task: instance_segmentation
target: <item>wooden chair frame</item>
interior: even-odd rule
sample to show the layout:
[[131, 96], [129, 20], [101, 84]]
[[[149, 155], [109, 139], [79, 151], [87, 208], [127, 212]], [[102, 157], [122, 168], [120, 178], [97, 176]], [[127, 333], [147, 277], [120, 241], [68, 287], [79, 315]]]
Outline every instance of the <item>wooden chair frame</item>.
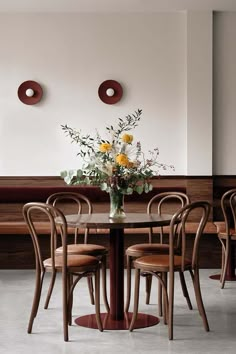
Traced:
[[[127, 293], [126, 300], [125, 311], [128, 312], [130, 304], [131, 292], [131, 273], [132, 263], [135, 258], [144, 256], [152, 254], [168, 253], [169, 244], [164, 244], [164, 235], [165, 227], [160, 227], [159, 232], [160, 238], [159, 243], [153, 243], [153, 228], [150, 228], [149, 233], [149, 242], [146, 244], [140, 244], [138, 250], [133, 249], [138, 245], [133, 245], [126, 250], [127, 266]], [[151, 198], [147, 206], [147, 213], [150, 214], [154, 213], [161, 214], [165, 212], [166, 203], [171, 202], [177, 202], [179, 207], [174, 209], [176, 210], [179, 209], [190, 202], [189, 197], [185, 193], [172, 191], [174, 192], [166, 192], [160, 193]], [[152, 281], [152, 277], [149, 273], [145, 276], [146, 278], [146, 304], [149, 304], [150, 300], [151, 289]], [[185, 280], [183, 275], [180, 275], [181, 282], [183, 291], [185, 295], [188, 305], [191, 310], [192, 307], [191, 303], [186, 287]], [[162, 316], [162, 290], [161, 283], [159, 283], [158, 292], [159, 315]], [[175, 225], [175, 232], [176, 235], [175, 240], [175, 253], [179, 252], [180, 244], [180, 239], [178, 236], [178, 225]], [[150, 249], [150, 244], [153, 246]]]
[[[221, 274], [220, 277], [221, 288], [223, 289], [225, 285], [227, 271], [228, 265], [229, 267], [230, 256], [233, 244], [236, 240], [236, 188], [229, 190], [222, 195], [221, 202], [221, 209], [223, 214], [224, 220], [224, 227], [220, 226], [216, 221], [217, 232], [218, 238], [221, 244], [222, 248]], [[233, 224], [231, 227], [231, 223]]]
[[[76, 285], [81, 278], [95, 276], [95, 307], [98, 330], [103, 331], [100, 314], [100, 261], [95, 257], [85, 255], [85, 256], [68, 255], [67, 248], [67, 223], [64, 214], [58, 209], [51, 205], [44, 203], [26, 203], [23, 208], [23, 215], [29, 230], [33, 244], [35, 256], [36, 272], [34, 297], [28, 326], [28, 333], [32, 332], [33, 323], [38, 311], [44, 277], [46, 271], [53, 272], [62, 271], [62, 296], [63, 322], [64, 340], [69, 341], [68, 329], [68, 325], [71, 324], [73, 297], [73, 291]], [[46, 217], [50, 225], [50, 258], [43, 260], [39, 239], [35, 222], [37, 218], [34, 213], [41, 213]], [[57, 256], [55, 253], [55, 242], [57, 235], [57, 227], [55, 222], [55, 218], [60, 218], [61, 224], [61, 231], [63, 252], [61, 256]]]
[[[134, 261], [135, 271], [135, 284], [134, 309], [129, 331], [132, 331], [137, 317], [138, 312], [139, 290], [140, 274], [145, 273], [153, 275], [161, 282], [164, 293], [164, 323], [168, 325], [169, 339], [173, 340], [173, 320], [174, 298], [174, 273], [179, 272], [183, 273], [187, 270], [190, 271], [199, 313], [202, 319], [205, 330], [209, 332], [209, 326], [204, 307], [201, 293], [199, 275], [199, 243], [208, 219], [210, 213], [211, 205], [206, 201], [198, 201], [187, 205], [173, 215], [170, 226], [169, 241], [169, 253], [166, 255], [151, 255], [138, 258]], [[192, 253], [192, 256], [189, 260], [186, 256], [186, 235], [185, 228], [190, 214], [197, 210], [202, 212], [199, 215], [199, 222], [195, 237]], [[181, 226], [181, 255], [175, 255], [174, 240], [176, 223]], [[167, 284], [167, 275], [169, 279]]]
[[[106, 266], [108, 250], [104, 247], [88, 244], [89, 233], [89, 229], [87, 228], [84, 229], [84, 243], [82, 248], [78, 246], [78, 237], [79, 229], [75, 227], [74, 240], [74, 246], [70, 244], [68, 251], [68, 254], [73, 255], [80, 254], [95, 255], [99, 259], [101, 263], [102, 277], [102, 289], [104, 304], [108, 313], [110, 309], [107, 297], [106, 272]], [[49, 196], [46, 203], [55, 206], [60, 209], [60, 202], [73, 202], [77, 208], [75, 214], [81, 214], [86, 206], [86, 213], [90, 215], [93, 211], [92, 205], [88, 198], [80, 193], [70, 192], [58, 192]], [[51, 281], [44, 307], [47, 310], [49, 303], [51, 297], [55, 282], [56, 276], [56, 270], [52, 275]], [[88, 277], [87, 279], [91, 303], [94, 304], [94, 289], [92, 279], [92, 277]], [[56, 254], [61, 254], [61, 248], [57, 248], [57, 245], [55, 245], [55, 250]], [[93, 250], [91, 252], [91, 246], [93, 246]]]

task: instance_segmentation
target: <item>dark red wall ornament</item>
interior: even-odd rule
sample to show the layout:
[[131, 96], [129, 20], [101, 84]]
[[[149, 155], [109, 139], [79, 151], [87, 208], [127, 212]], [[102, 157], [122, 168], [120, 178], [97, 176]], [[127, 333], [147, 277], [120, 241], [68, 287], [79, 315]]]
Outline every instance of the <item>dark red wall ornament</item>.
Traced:
[[33, 105], [37, 103], [41, 100], [43, 93], [43, 91], [41, 87], [37, 82], [28, 80], [30, 81], [26, 81], [21, 84], [18, 89], [18, 96], [21, 101], [25, 104], [29, 105]]
[[106, 80], [99, 86], [98, 93], [99, 96], [102, 101], [107, 104], [114, 104], [118, 102], [122, 98], [123, 92], [122, 86], [116, 81], [114, 80]]

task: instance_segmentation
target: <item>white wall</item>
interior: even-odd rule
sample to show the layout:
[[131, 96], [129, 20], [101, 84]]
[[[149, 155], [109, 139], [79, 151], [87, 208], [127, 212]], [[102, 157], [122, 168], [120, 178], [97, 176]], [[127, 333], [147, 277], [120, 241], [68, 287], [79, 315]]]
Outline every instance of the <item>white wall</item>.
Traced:
[[215, 14], [214, 19], [214, 161], [214, 174], [219, 175], [236, 175], [236, 162], [235, 158], [236, 144], [236, 68], [236, 47], [235, 43], [236, 35], [236, 12], [229, 13], [225, 12]]
[[212, 27], [212, 12], [189, 12], [187, 15], [187, 159], [186, 163], [187, 167], [187, 175], [212, 175], [212, 138], [213, 132], [212, 128], [213, 124], [212, 109]]
[[[175, 175], [184, 175], [186, 171], [186, 17], [184, 13], [161, 13], [157, 14], [102, 15], [88, 14], [0, 14], [0, 175], [36, 175], [59, 175], [60, 171], [67, 168], [78, 168], [77, 147], [70, 144], [70, 140], [65, 137], [59, 125], [66, 123], [72, 127], [81, 128], [84, 133], [92, 133], [96, 127], [102, 132], [106, 124], [114, 123], [118, 117], [123, 117], [139, 108], [143, 109], [143, 118], [136, 132], [137, 139], [141, 139], [146, 150], [159, 146], [160, 152], [160, 161], [175, 165]], [[36, 80], [42, 85], [44, 92], [43, 100], [39, 104], [32, 106], [25, 105], [17, 98], [17, 88], [25, 80]], [[108, 79], [114, 79], [122, 84], [124, 91], [123, 99], [115, 105], [106, 105], [98, 99], [97, 91], [100, 83]]]

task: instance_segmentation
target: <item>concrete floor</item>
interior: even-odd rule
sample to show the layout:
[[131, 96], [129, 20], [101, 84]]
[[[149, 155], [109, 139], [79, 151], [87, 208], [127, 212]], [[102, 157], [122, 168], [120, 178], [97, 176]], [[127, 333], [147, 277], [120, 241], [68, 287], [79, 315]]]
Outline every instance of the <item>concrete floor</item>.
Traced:
[[[0, 354], [55, 354], [118, 353], [186, 353], [202, 354], [211, 353], [235, 353], [236, 341], [236, 282], [227, 282], [224, 290], [220, 289], [219, 281], [209, 279], [209, 275], [217, 273], [217, 270], [200, 270], [201, 281], [203, 298], [210, 326], [210, 332], [205, 332], [195, 302], [189, 277], [186, 278], [194, 309], [189, 311], [179, 286], [178, 276], [176, 280], [175, 308], [174, 321], [174, 341], [168, 341], [167, 328], [161, 320], [158, 325], [143, 329], [138, 329], [131, 333], [127, 331], [105, 331], [101, 333], [97, 330], [80, 327], [73, 324], [69, 329], [70, 342], [65, 343], [63, 339], [60, 282], [58, 278], [49, 309], [44, 311], [42, 302], [37, 316], [35, 320], [32, 334], [27, 334], [27, 325], [30, 312], [34, 285], [34, 270], [0, 270]], [[93, 313], [94, 309], [90, 304], [86, 280], [82, 280], [77, 286], [75, 293], [75, 300], [73, 313], [74, 317], [89, 313]], [[144, 296], [144, 279], [141, 285], [140, 312], [156, 315], [157, 311], [156, 298], [156, 287], [154, 282], [150, 305], [145, 305]], [[47, 273], [44, 286], [43, 295], [44, 301], [49, 277]]]

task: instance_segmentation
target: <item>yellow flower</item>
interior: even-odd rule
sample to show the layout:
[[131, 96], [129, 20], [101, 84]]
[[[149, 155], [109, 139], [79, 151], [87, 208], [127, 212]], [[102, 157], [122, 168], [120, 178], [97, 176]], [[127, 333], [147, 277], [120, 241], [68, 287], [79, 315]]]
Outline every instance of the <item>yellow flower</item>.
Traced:
[[122, 166], [126, 167], [127, 166], [129, 162], [128, 158], [126, 154], [121, 154], [123, 153], [119, 154], [116, 156], [116, 163], [117, 163]]
[[111, 144], [107, 143], [101, 143], [99, 148], [101, 152], [105, 153], [111, 150], [112, 147]]
[[128, 134], [124, 134], [122, 137], [122, 140], [124, 143], [131, 144], [133, 140], [133, 135]]

